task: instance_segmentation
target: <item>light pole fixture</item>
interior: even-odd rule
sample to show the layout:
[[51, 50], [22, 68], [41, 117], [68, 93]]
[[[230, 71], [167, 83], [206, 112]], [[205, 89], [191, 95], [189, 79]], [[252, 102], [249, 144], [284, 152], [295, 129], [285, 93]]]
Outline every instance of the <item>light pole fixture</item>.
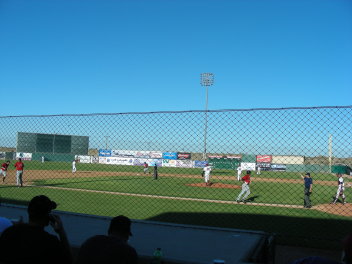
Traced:
[[201, 85], [206, 87], [206, 94], [205, 113], [204, 132], [204, 146], [203, 159], [206, 160], [207, 152], [207, 135], [208, 117], [208, 87], [213, 85], [214, 83], [214, 74], [212, 73], [201, 73], [201, 82], [200, 80]]
[[106, 146], [105, 147], [107, 151], [108, 148], [108, 141], [110, 136], [105, 136], [105, 140]]

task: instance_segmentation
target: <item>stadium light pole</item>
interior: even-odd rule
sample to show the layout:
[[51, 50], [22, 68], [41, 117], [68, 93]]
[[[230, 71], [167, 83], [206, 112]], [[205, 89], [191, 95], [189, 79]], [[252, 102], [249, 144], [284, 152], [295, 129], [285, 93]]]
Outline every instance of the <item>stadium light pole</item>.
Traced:
[[206, 160], [207, 148], [207, 136], [208, 118], [208, 88], [214, 84], [214, 74], [212, 73], [201, 73], [201, 81], [200, 79], [201, 86], [205, 86], [206, 88], [206, 94], [205, 113], [204, 132], [204, 146], [203, 159]]
[[106, 151], [108, 148], [108, 140], [110, 136], [105, 136], [106, 142]]

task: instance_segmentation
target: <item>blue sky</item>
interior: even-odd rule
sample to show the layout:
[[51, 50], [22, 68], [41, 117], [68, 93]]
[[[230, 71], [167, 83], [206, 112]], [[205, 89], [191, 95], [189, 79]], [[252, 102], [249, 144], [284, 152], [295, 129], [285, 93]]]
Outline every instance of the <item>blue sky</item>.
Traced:
[[215, 76], [215, 83], [209, 90], [209, 110], [269, 107], [334, 106], [351, 105], [352, 63], [352, 1], [346, 0], [175, 0], [84, 0], [0, 0], [0, 62], [1, 116], [13, 115], [140, 112], [176, 110], [203, 110], [205, 106], [205, 88], [200, 85], [200, 72], [212, 72]]

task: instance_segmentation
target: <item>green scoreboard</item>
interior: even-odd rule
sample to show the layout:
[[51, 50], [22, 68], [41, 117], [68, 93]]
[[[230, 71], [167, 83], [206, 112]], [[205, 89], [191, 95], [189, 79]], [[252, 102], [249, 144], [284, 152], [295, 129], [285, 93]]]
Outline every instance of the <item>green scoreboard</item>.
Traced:
[[37, 153], [67, 154], [84, 155], [88, 155], [89, 141], [89, 136], [62, 135], [54, 134], [29, 133], [19, 132], [17, 134], [17, 141], [16, 152]]

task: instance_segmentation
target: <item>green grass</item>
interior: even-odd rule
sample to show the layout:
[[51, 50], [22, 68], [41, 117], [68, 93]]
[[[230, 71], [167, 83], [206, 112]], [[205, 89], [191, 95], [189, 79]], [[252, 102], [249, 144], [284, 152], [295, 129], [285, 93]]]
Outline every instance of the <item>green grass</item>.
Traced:
[[[142, 172], [143, 169], [142, 166], [113, 165], [101, 164], [91, 164], [77, 163], [77, 171], [95, 171], [118, 172], [131, 172], [135, 173]], [[42, 163], [39, 161], [24, 161], [26, 170], [49, 170], [56, 171], [60, 170], [71, 171], [71, 162], [48, 162]], [[301, 172], [288, 172], [262, 171], [260, 175], [255, 174], [255, 172], [252, 173], [253, 178], [270, 178], [293, 179], [300, 179], [300, 174], [304, 174]], [[176, 174], [183, 175], [181, 174], [192, 175], [201, 175], [202, 169], [200, 168], [185, 168], [163, 167], [159, 167], [157, 171], [161, 174]], [[233, 170], [219, 169], [215, 169], [211, 172], [214, 177], [219, 176], [232, 176], [234, 179], [237, 178], [237, 171]], [[313, 180], [321, 180], [334, 181], [336, 180], [336, 176], [326, 173], [312, 173]], [[14, 164], [10, 164], [9, 170], [14, 170], [13, 165]], [[148, 170], [153, 171], [152, 166]], [[246, 173], [242, 172], [242, 176]]]
[[[25, 204], [34, 196], [40, 194], [45, 194], [59, 203], [59, 210], [99, 215], [112, 216], [119, 214], [124, 214], [134, 219], [140, 219], [190, 224], [266, 231], [279, 234], [280, 242], [288, 244], [301, 244], [305, 241], [315, 241], [315, 246], [319, 245], [319, 241], [331, 241], [327, 244], [336, 246], [338, 242], [352, 227], [352, 222], [350, 218], [302, 208], [286, 208], [262, 206], [250, 206], [236, 203], [226, 204], [198, 201], [187, 201], [175, 199], [162, 199], [147, 197], [126, 196], [103, 193], [88, 192], [83, 190], [94, 190], [110, 192], [118, 192], [134, 194], [143, 194], [216, 200], [233, 201], [239, 193], [240, 189], [199, 188], [185, 185], [192, 183], [203, 183], [200, 169], [170, 168], [158, 168], [159, 174], [175, 174], [167, 177], [162, 176], [156, 181], [152, 180], [152, 176], [140, 176], [143, 167], [137, 166], [125, 166], [94, 164], [77, 164], [78, 171], [92, 171], [88, 175], [93, 177], [81, 178], [77, 177], [57, 179], [42, 179], [34, 182], [37, 187], [16, 188], [9, 185], [0, 186], [0, 193], [2, 202]], [[303, 180], [299, 178], [299, 173], [281, 172], [264, 172], [260, 175], [253, 174], [253, 182], [251, 186], [251, 198], [253, 202], [259, 203], [299, 205], [303, 207]], [[60, 170], [71, 171], [71, 164], [67, 162], [47, 162], [25, 161], [25, 170], [37, 170], [45, 176], [42, 170]], [[336, 186], [325, 186], [314, 183], [312, 198], [313, 205], [330, 202], [336, 191]], [[212, 176], [212, 181], [217, 182], [241, 185], [236, 179], [237, 175], [235, 171], [225, 170], [215, 170]], [[272, 178], [299, 179], [298, 183], [261, 182], [255, 178]], [[94, 177], [94, 171], [126, 172], [126, 175], [106, 176]], [[335, 181], [337, 177], [327, 174], [312, 174], [315, 180]], [[44, 185], [58, 187], [83, 189], [82, 191], [50, 189], [40, 186]], [[226, 181], [217, 176], [233, 176]], [[346, 196], [351, 198], [350, 189], [346, 188]], [[176, 176], [196, 175], [199, 177], [178, 177]]]
[[350, 219], [346, 217], [330, 215], [319, 211], [288, 208], [249, 206], [241, 204], [222, 204], [192, 201], [171, 200], [152, 198], [144, 198], [129, 196], [122, 196], [105, 193], [93, 193], [63, 190], [49, 189], [38, 187], [28, 187], [22, 188], [1, 186], [0, 190], [3, 202], [26, 204], [35, 195], [44, 194], [59, 203], [58, 210], [98, 215], [113, 216], [120, 214], [126, 215], [133, 219], [138, 219], [211, 226], [265, 231], [279, 234], [279, 242], [284, 243], [301, 243], [303, 237], [315, 240], [330, 240], [334, 244], [345, 235], [346, 230], [350, 230], [352, 226]]
[[[203, 188], [188, 186], [185, 184], [199, 183], [203, 183], [202, 177], [195, 178], [160, 177], [157, 181], [152, 180], [152, 177], [138, 176], [113, 176], [111, 177], [68, 178], [62, 179], [52, 179], [35, 181], [35, 185], [46, 185], [69, 188], [78, 188], [83, 189], [127, 193], [156, 195], [205, 199], [233, 201], [237, 196], [241, 190], [237, 189]], [[251, 196], [254, 202], [261, 203], [303, 205], [303, 184], [289, 183], [261, 182], [254, 182], [251, 186]], [[326, 186], [315, 184], [313, 193], [311, 197], [314, 205], [330, 202], [337, 188], [333, 186]], [[221, 183], [236, 184], [240, 186], [241, 182], [228, 180], [222, 180]], [[214, 179], [214, 182], [219, 181], [219, 180]]]

